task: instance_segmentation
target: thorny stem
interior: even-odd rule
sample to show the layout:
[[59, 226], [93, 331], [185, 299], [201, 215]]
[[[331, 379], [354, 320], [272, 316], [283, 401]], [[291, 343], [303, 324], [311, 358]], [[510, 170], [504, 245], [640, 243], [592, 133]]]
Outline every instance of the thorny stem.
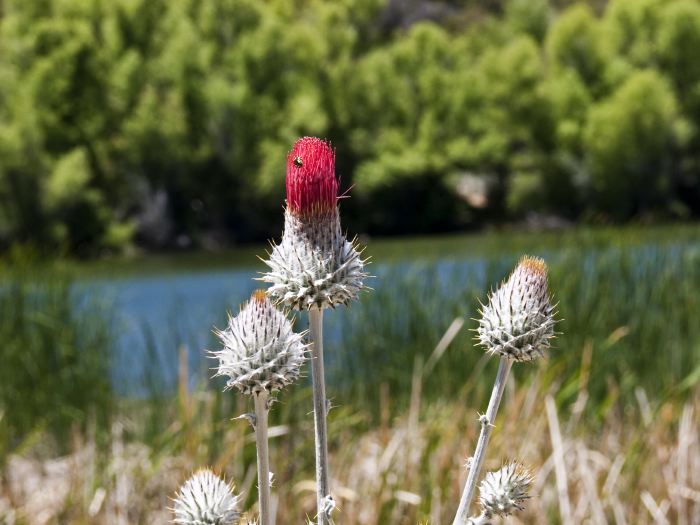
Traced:
[[468, 512], [477, 484], [478, 477], [484, 462], [486, 450], [496, 416], [503, 394], [507, 378], [512, 364], [511, 360], [505, 357], [501, 357], [495, 383], [491, 395], [486, 414], [480, 418], [481, 424], [481, 430], [476, 449], [469, 469], [467, 481], [463, 490], [458, 510], [452, 525], [465, 525], [469, 524]]
[[327, 434], [327, 403], [325, 389], [323, 350], [323, 309], [314, 307], [309, 310], [309, 315], [312, 358], [311, 362], [312, 372], [315, 440], [316, 474], [317, 500], [317, 525], [328, 525], [332, 509], [328, 504], [330, 500]]
[[268, 406], [269, 395], [267, 391], [263, 391], [254, 395], [256, 420], [255, 425], [257, 456], [259, 505], [260, 525], [272, 525], [270, 510], [270, 486], [269, 467], [268, 444], [268, 420], [269, 404]]

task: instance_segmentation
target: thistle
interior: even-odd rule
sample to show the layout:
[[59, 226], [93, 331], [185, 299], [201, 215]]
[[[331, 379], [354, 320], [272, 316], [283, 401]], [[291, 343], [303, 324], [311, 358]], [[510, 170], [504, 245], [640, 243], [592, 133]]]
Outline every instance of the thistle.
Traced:
[[364, 287], [363, 281], [367, 276], [364, 272], [364, 263], [354, 242], [348, 241], [341, 231], [338, 206], [338, 181], [335, 175], [335, 153], [329, 143], [318, 138], [304, 137], [296, 142], [287, 159], [286, 191], [287, 195], [284, 231], [281, 242], [273, 247], [266, 263], [271, 270], [263, 275], [262, 280], [271, 284], [268, 293], [273, 300], [298, 310], [305, 310], [346, 304], [357, 296]]
[[482, 511], [480, 515], [469, 519], [469, 525], [478, 525], [485, 524], [495, 516], [504, 517], [524, 509], [523, 503], [530, 497], [528, 493], [533, 481], [532, 476], [528, 470], [519, 463], [512, 462], [503, 466], [500, 470], [493, 472], [488, 472], [480, 484], [480, 497], [479, 501]]
[[512, 462], [505, 465], [499, 470], [495, 472], [488, 472], [480, 484], [480, 504], [484, 513], [490, 516], [496, 515], [504, 517], [524, 508], [523, 504], [529, 497], [528, 493], [533, 481], [532, 475], [525, 467], [518, 463]]
[[223, 344], [223, 349], [210, 354], [220, 361], [215, 376], [227, 377], [226, 389], [236, 388], [245, 394], [254, 395], [279, 390], [299, 378], [300, 369], [306, 358], [306, 347], [303, 341], [304, 334], [296, 334], [289, 319], [269, 301], [264, 291], [259, 290], [253, 293], [251, 300], [244, 305], [237, 316], [229, 318], [228, 327], [224, 330], [215, 332]]
[[239, 497], [233, 494], [233, 486], [227, 483], [208, 469], [203, 469], [197, 472], [182, 485], [175, 498], [173, 507], [174, 517], [173, 523], [180, 525], [232, 525], [237, 522], [239, 517], [238, 505]]
[[327, 525], [335, 505], [330, 493], [327, 442], [327, 403], [325, 389], [323, 354], [322, 318], [324, 308], [348, 304], [365, 287], [363, 282], [367, 275], [364, 271], [364, 264], [356, 245], [346, 239], [341, 230], [338, 205], [338, 181], [335, 174], [335, 152], [328, 142], [314, 137], [304, 137], [296, 142], [287, 158], [285, 226], [281, 242], [273, 247], [266, 264], [271, 268], [260, 279], [271, 284], [268, 294], [274, 301], [298, 310], [308, 310], [311, 336], [317, 495], [317, 516], [319, 525]]
[[225, 389], [238, 388], [241, 392], [254, 396], [255, 417], [251, 419], [255, 430], [258, 459], [258, 479], [260, 518], [261, 525], [272, 524], [270, 513], [270, 487], [267, 431], [270, 393], [286, 386], [299, 377], [301, 366], [306, 359], [306, 346], [303, 342], [304, 334], [294, 333], [290, 320], [270, 302], [264, 291], [256, 291], [236, 317], [231, 317], [225, 330], [216, 332], [223, 344], [223, 349], [211, 354], [220, 361], [215, 376], [229, 377]]
[[516, 361], [529, 361], [543, 355], [545, 349], [549, 347], [549, 341], [554, 335], [554, 323], [553, 310], [547, 290], [547, 267], [543, 260], [530, 257], [524, 257], [507, 280], [490, 296], [488, 305], [482, 308], [482, 314], [477, 332], [479, 342], [488, 352]]
[[525, 256], [519, 263], [507, 280], [494, 292], [490, 294], [488, 305], [482, 307], [482, 314], [477, 331], [479, 342], [488, 353], [501, 356], [496, 379], [486, 413], [479, 418], [481, 430], [459, 506], [453, 525], [463, 525], [469, 522], [468, 512], [475, 490], [479, 474], [485, 458], [485, 453], [510, 369], [514, 361], [530, 361], [542, 355], [549, 346], [551, 339], [554, 335], [554, 308], [551, 303], [547, 287], [547, 267], [543, 260]]

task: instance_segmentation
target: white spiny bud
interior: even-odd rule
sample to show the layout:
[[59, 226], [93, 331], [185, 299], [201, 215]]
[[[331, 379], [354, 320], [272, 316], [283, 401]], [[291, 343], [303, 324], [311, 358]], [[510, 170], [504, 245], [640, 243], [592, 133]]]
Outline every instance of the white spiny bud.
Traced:
[[274, 301], [302, 311], [314, 307], [323, 308], [346, 304], [357, 297], [358, 293], [364, 288], [363, 279], [367, 277], [363, 270], [364, 264], [356, 247], [342, 234], [337, 210], [326, 216], [318, 216], [308, 220], [296, 217], [288, 209], [285, 213], [285, 227], [281, 243], [273, 247], [267, 263], [271, 270], [263, 275], [262, 280], [271, 284], [268, 293]]
[[227, 483], [208, 469], [204, 469], [197, 472], [182, 485], [174, 501], [174, 518], [173, 523], [180, 525], [232, 525], [237, 522], [239, 517], [238, 504], [239, 497], [233, 494], [233, 486]]
[[495, 472], [488, 472], [480, 484], [480, 502], [482, 509], [487, 516], [493, 515], [506, 516], [518, 510], [522, 510], [524, 501], [529, 498], [528, 492], [533, 480], [529, 471], [521, 465], [515, 462], [511, 462]]
[[551, 303], [547, 287], [547, 267], [543, 260], [530, 257], [524, 257], [506, 281], [494, 292], [490, 294], [488, 305], [482, 307], [482, 314], [477, 331], [479, 342], [488, 352], [501, 355], [516, 361], [530, 361], [542, 355], [554, 334], [554, 308]]
[[295, 334], [290, 320], [270, 302], [264, 291], [256, 291], [237, 316], [230, 318], [228, 326], [225, 330], [216, 332], [223, 343], [223, 349], [210, 354], [219, 360], [219, 364], [216, 375], [228, 377], [226, 388], [237, 388], [242, 392], [248, 394], [279, 390], [299, 377], [300, 368], [306, 359], [306, 346], [303, 342], [304, 334]]

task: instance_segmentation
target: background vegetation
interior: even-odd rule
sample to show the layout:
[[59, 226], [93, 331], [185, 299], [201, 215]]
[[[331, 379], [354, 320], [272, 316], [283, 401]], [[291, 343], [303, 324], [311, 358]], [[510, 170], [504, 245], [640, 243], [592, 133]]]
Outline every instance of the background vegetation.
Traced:
[[[696, 438], [700, 351], [700, 298], [700, 252], [697, 227], [657, 228], [418, 240], [407, 243], [369, 244], [377, 275], [372, 292], [351, 308], [335, 311], [327, 323], [329, 395], [333, 401], [330, 439], [336, 488], [345, 524], [450, 522], [464, 475], [463, 463], [477, 438], [476, 412], [485, 406], [497, 363], [475, 347], [468, 329], [475, 327], [477, 299], [484, 300], [488, 288], [506, 275], [521, 252], [544, 254], [551, 265], [551, 286], [558, 304], [561, 333], [547, 359], [515, 369], [488, 466], [495, 469], [503, 458], [519, 457], [539, 473], [532, 502], [523, 518], [527, 523], [563, 523], [552, 465], [556, 447], [549, 437], [552, 416], [545, 413], [545, 399], [550, 396], [561, 414], [569, 495], [575, 509], [574, 523], [595, 522], [659, 523], [649, 506], [674, 524], [686, 515], [688, 525], [700, 509], [700, 444]], [[211, 464], [238, 482], [249, 506], [254, 506], [255, 449], [247, 423], [231, 419], [250, 410], [245, 398], [210, 382], [203, 351], [194, 348], [194, 362], [183, 349], [171, 348], [154, 360], [141, 362], [145, 384], [128, 388], [138, 394], [118, 395], [111, 385], [110, 368], [116, 342], [112, 311], [79, 294], [85, 288], [71, 279], [77, 272], [43, 266], [44, 278], [38, 278], [35, 266], [17, 261], [3, 272], [4, 284], [0, 289], [0, 333], [4, 340], [0, 374], [0, 518], [21, 523], [166, 523], [168, 498], [193, 468]], [[274, 464], [279, 523], [298, 523], [314, 509], [310, 388], [303, 382], [282, 393], [272, 412]], [[442, 354], [433, 351], [455, 319], [463, 321]], [[175, 382], [158, 380], [155, 362], [180, 369]], [[482, 257], [442, 253], [458, 242]], [[411, 253], [432, 251], [421, 261], [404, 260], [399, 246]], [[159, 328], [176, 333], [173, 325]], [[231, 306], [244, 298], [232, 297]]]
[[342, 205], [350, 231], [387, 234], [453, 230], [517, 219], [532, 211], [572, 220], [625, 220], [637, 217], [688, 217], [700, 214], [700, 68], [694, 52], [700, 47], [700, 3], [696, 0], [622, 0], [582, 3], [543, 0], [471, 1], [347, 0], [338, 1], [166, 0], [3, 0], [0, 15], [0, 247], [18, 243], [88, 255], [129, 247], [214, 246], [269, 237], [280, 225], [284, 155], [298, 135], [311, 134], [331, 138], [338, 150], [338, 171], [354, 196]]
[[[514, 370], [486, 467], [517, 456], [538, 471], [531, 501], [521, 519], [527, 523], [696, 523], [700, 512], [700, 323], [700, 234], [697, 226], [587, 228], [599, 223], [699, 219], [700, 201], [700, 0], [326, 0], [0, 0], [0, 523], [17, 525], [167, 523], [169, 498], [192, 469], [210, 464], [236, 482], [252, 515], [255, 511], [255, 450], [247, 423], [231, 419], [250, 409], [242, 398], [209, 381], [202, 349], [190, 344], [212, 328], [178, 321], [206, 303], [221, 274], [204, 290], [194, 278], [181, 299], [148, 285], [150, 275], [185, 280], [194, 270], [212, 274], [256, 261], [257, 246], [212, 254], [211, 249], [272, 237], [281, 231], [285, 153], [304, 133], [327, 137], [336, 145], [343, 190], [352, 188], [352, 198], [342, 202], [343, 225], [351, 232], [386, 235], [446, 232], [524, 221], [540, 225], [583, 224], [553, 233], [492, 233], [369, 242], [374, 289], [351, 308], [338, 309], [327, 319], [332, 474], [344, 525], [450, 523], [478, 431], [476, 413], [484, 409], [496, 363], [475, 349], [470, 333], [478, 304], [524, 252], [546, 257], [562, 331], [549, 358]], [[300, 383], [281, 396], [272, 413], [272, 444], [278, 523], [300, 523], [315, 511], [309, 385]], [[94, 281], [151, 293], [159, 325], [119, 323], [119, 308]], [[73, 257], [174, 248], [205, 248], [204, 252], [82, 262]], [[230, 300], [220, 308], [221, 319], [246, 297], [231, 278]], [[120, 383], [125, 362], [141, 384]], [[126, 331], [132, 359], [119, 359]], [[563, 498], [570, 498], [571, 516], [562, 515]], [[161, 352], [161, 334], [174, 343]]]

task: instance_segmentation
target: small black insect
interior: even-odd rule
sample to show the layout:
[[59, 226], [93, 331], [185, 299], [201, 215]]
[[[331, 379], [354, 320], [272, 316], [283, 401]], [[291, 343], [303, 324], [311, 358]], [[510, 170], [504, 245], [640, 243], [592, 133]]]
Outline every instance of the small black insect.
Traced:
[[296, 167], [302, 167], [303, 165], [303, 163], [301, 157], [297, 156], [296, 156], [293, 161]]

